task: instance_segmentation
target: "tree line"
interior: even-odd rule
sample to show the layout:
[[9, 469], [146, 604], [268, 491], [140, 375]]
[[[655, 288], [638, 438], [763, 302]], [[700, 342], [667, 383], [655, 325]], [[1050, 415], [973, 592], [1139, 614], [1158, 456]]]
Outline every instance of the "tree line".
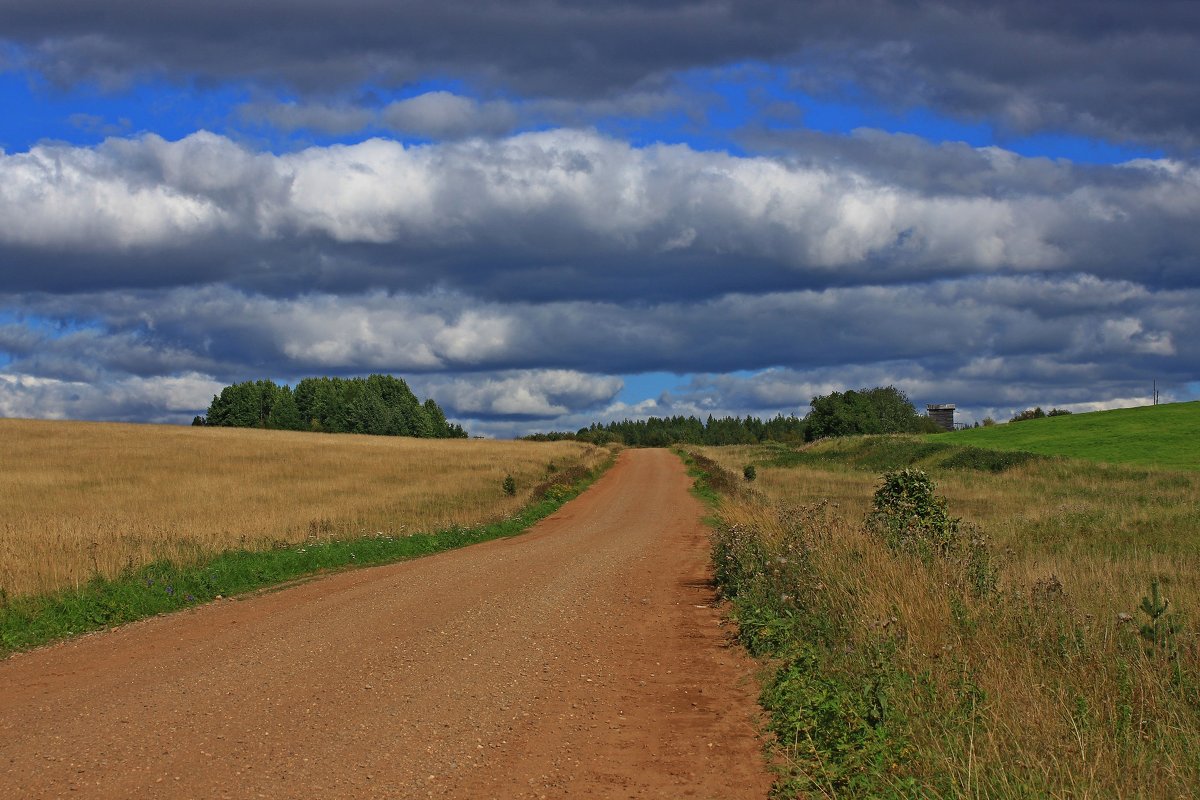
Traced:
[[766, 421], [752, 416], [701, 419], [695, 416], [679, 416], [592, 424], [575, 432], [554, 432], [533, 434], [524, 438], [535, 441], [579, 440], [602, 444], [615, 440], [630, 446], [658, 447], [678, 444], [719, 445], [809, 441], [830, 436], [889, 433], [937, 433], [943, 430], [926, 416], [919, 414], [902, 390], [890, 386], [834, 393], [813, 397], [808, 414], [804, 417], [778, 415]]
[[659, 447], [680, 443], [702, 445], [750, 444], [766, 441], [800, 441], [803, 437], [803, 421], [794, 416], [780, 416], [766, 421], [749, 416], [742, 418], [733, 417], [715, 418], [710, 415], [704, 421], [695, 416], [676, 416], [668, 418], [651, 417], [643, 420], [624, 420], [607, 423], [594, 423], [575, 432], [560, 432], [538, 433], [526, 436], [527, 440], [538, 441], [577, 440], [600, 444], [616, 441], [630, 446]]
[[462, 426], [448, 422], [443, 411], [432, 398], [421, 402], [403, 379], [389, 375], [373, 374], [365, 378], [306, 378], [298, 382], [294, 389], [288, 385], [279, 385], [270, 380], [248, 381], [224, 387], [219, 395], [214, 396], [205, 416], [193, 419], [195, 425], [401, 436], [424, 438], [467, 438]]

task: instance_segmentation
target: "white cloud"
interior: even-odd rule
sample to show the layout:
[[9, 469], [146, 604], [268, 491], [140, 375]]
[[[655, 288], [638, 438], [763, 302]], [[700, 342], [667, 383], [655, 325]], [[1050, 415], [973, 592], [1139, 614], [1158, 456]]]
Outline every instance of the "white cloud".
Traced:
[[[989, 197], [925, 193], [830, 162], [818, 166], [692, 150], [680, 145], [639, 148], [586, 131], [550, 130], [490, 141], [477, 140], [413, 147], [383, 138], [280, 155], [253, 153], [223, 137], [201, 132], [172, 143], [155, 136], [110, 140], [95, 148], [43, 145], [21, 154], [0, 155], [0, 243], [99, 252], [136, 247], [169, 251], [220, 246], [232, 236], [247, 242], [242, 274], [269, 269], [277, 279], [286, 261], [312, 249], [314, 235], [347, 245], [383, 245], [378, 266], [386, 273], [404, 253], [438, 250], [448, 259], [465, 258], [479, 271], [484, 252], [502, 253], [504, 264], [591, 252], [652, 259], [665, 250], [685, 249], [692, 257], [765, 259], [784, 270], [840, 271], [935, 270], [953, 273], [1070, 268], [1083, 262], [1124, 267], [1126, 257], [1194, 247], [1194, 226], [1178, 224], [1200, 209], [1200, 171], [1143, 165], [1122, 167], [1141, 176], [1136, 182], [1083, 185], [1056, 197], [1033, 190]], [[1150, 223], [1179, 241], [1148, 241], [1139, 229]]]
[[195, 414], [203, 412], [222, 385], [208, 376], [196, 373], [148, 378], [130, 377], [92, 382], [67, 381], [0, 371], [0, 416], [25, 418], [122, 420], [178, 423], [190, 421]]

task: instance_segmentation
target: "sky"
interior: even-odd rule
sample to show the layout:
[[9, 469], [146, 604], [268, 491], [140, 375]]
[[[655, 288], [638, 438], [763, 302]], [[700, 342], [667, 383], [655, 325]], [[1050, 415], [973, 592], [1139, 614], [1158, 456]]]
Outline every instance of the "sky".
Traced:
[[1149, 404], [1155, 383], [1164, 402], [1200, 399], [1200, 87], [1193, 60], [1200, 47], [1200, 3], [1113, 0], [985, 2], [726, 0], [436, 2], [276, 0], [0, 1], [0, 416], [189, 423], [225, 384], [261, 378], [290, 383], [307, 376], [396, 373], [474, 434], [504, 437], [650, 415], [804, 414], [814, 394], [892, 384], [917, 403], [956, 403], [960, 421], [1003, 420], [1033, 405], [1081, 411]]

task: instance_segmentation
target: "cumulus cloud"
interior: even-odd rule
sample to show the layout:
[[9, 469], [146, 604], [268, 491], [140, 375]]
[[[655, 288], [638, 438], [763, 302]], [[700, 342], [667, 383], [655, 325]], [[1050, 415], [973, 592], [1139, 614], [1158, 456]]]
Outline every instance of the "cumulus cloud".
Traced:
[[[499, 139], [410, 146], [383, 138], [280, 155], [253, 152], [222, 136], [203, 132], [172, 142], [153, 135], [108, 141], [94, 148], [42, 144], [25, 153], [0, 155], [0, 262], [14, 289], [55, 290], [65, 285], [161, 286], [224, 279], [281, 294], [337, 286], [413, 291], [448, 285], [482, 296], [626, 298], [647, 292], [719, 294], [746, 280], [766, 288], [889, 282], [991, 272], [1084, 271], [1110, 278], [1128, 275], [1153, 284], [1195, 284], [1194, 255], [1200, 248], [1200, 168], [1179, 161], [1145, 161], [1079, 171], [1001, 151], [926, 151], [930, 176], [923, 180], [847, 163], [782, 157], [739, 157], [676, 145], [639, 148], [589, 131], [551, 130]], [[978, 191], [945, 190], [946, 175], [959, 165]]]

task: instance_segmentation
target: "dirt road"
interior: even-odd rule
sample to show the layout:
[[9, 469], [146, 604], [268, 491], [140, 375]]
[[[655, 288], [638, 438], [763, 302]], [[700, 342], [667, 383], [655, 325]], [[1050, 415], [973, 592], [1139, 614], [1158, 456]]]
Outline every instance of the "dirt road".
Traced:
[[769, 785], [755, 731], [751, 666], [726, 641], [706, 578], [707, 538], [681, 462], [667, 451], [629, 451], [592, 489], [520, 538], [491, 542], [408, 563], [349, 572], [243, 600], [226, 600], [0, 661], [0, 797], [161, 797], [184, 798], [430, 797], [763, 798]]

